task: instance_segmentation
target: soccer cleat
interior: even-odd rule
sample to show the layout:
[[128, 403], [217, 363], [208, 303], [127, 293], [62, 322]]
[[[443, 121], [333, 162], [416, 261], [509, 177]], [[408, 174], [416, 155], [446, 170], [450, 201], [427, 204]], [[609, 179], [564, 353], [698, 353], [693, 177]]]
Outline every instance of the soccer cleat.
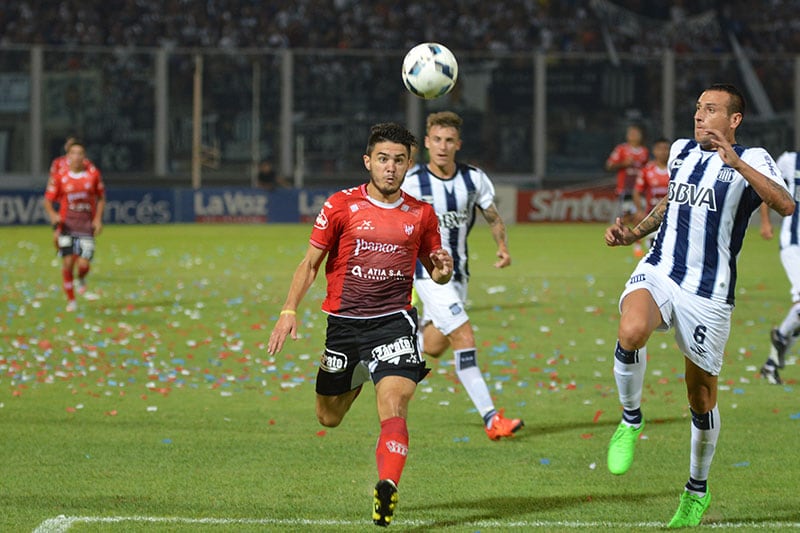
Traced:
[[383, 527], [388, 526], [391, 522], [396, 505], [398, 501], [398, 492], [397, 487], [393, 481], [389, 479], [379, 480], [374, 489], [374, 505], [372, 517], [374, 524]]
[[711, 499], [710, 492], [706, 492], [705, 496], [701, 497], [687, 491], [685, 491], [681, 494], [679, 507], [667, 526], [669, 528], [676, 528], [691, 527], [699, 525], [703, 515], [709, 506]]
[[783, 336], [777, 328], [771, 330], [770, 338], [773, 349], [769, 358], [776, 362], [777, 367], [782, 369], [785, 365], [785, 356], [789, 346], [787, 337]]
[[66, 306], [66, 312], [75, 312], [77, 309], [77, 304], [75, 300], [69, 300]]
[[643, 430], [644, 426], [643, 420], [638, 429], [621, 421], [610, 441], [607, 460], [609, 470], [612, 474], [621, 475], [627, 472], [633, 461], [636, 442]]
[[513, 437], [515, 432], [524, 426], [524, 422], [519, 419], [508, 419], [503, 416], [504, 410], [502, 409], [494, 415], [491, 420], [491, 428], [485, 428], [487, 436], [494, 441], [499, 440], [503, 437]]
[[778, 372], [778, 369], [773, 360], [768, 360], [768, 362], [763, 365], [760, 370], [761, 376], [767, 380], [769, 384], [779, 385], [783, 383], [781, 378]]

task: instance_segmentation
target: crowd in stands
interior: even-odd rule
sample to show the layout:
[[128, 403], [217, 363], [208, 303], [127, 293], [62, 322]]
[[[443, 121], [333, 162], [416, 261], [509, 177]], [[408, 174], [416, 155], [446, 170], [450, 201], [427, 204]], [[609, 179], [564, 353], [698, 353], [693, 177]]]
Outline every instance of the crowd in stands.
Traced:
[[757, 52], [800, 52], [800, 21], [794, 0], [672, 0], [441, 0], [400, 1], [388, 0], [221, 0], [69, 0], [47, 3], [48, 9], [35, 0], [17, 0], [0, 9], [0, 44], [18, 44], [209, 47], [334, 48], [357, 49], [369, 48], [404, 49], [422, 40], [438, 40], [457, 50], [546, 51], [606, 51], [602, 33], [603, 23], [620, 23], [617, 18], [608, 19], [609, 9], [621, 8], [638, 19], [637, 28], [609, 28], [621, 52], [668, 46], [680, 51], [717, 51], [730, 49], [724, 31], [710, 31], [706, 25], [689, 24], [698, 14], [709, 14], [739, 36], [745, 47]]

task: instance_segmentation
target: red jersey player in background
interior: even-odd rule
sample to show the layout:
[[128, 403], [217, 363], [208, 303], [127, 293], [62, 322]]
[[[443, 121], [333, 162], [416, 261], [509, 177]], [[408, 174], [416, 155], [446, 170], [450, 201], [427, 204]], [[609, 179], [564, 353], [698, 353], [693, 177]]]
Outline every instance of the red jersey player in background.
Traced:
[[[66, 153], [66, 165], [55, 164], [45, 192], [44, 207], [48, 214], [54, 229], [59, 253], [62, 258], [62, 269], [63, 287], [68, 300], [66, 311], [71, 312], [77, 309], [74, 283], [77, 265], [77, 291], [82, 294], [86, 291], [85, 279], [89, 272], [95, 246], [94, 237], [102, 231], [102, 219], [105, 203], [105, 189], [100, 172], [92, 163], [86, 164], [85, 148], [81, 140], [73, 139]], [[59, 204], [59, 211], [55, 210], [54, 204]]]
[[[660, 138], [652, 144], [653, 160], [648, 162], [643, 168], [635, 183], [633, 194], [633, 200], [637, 209], [636, 222], [641, 221], [658, 203], [661, 199], [667, 195], [670, 177], [667, 164], [671, 142], [664, 138]], [[652, 233], [648, 242], [652, 242]]]
[[327, 199], [315, 222], [305, 256], [295, 271], [285, 303], [269, 339], [268, 354], [276, 354], [281, 350], [287, 337], [297, 338], [297, 308], [313, 282], [324, 259], [328, 291], [321, 307], [328, 314], [325, 346], [316, 380], [316, 412], [319, 423], [330, 428], [338, 426], [360, 392], [364, 382], [371, 377], [375, 388], [380, 431], [376, 452], [378, 479], [373, 496], [373, 522], [380, 526], [389, 526], [397, 503], [397, 486], [406, 461], [409, 439], [406, 421], [409, 403], [418, 384], [429, 372], [417, 343], [418, 318], [410, 302], [416, 262], [420, 261], [436, 283], [445, 284], [451, 279], [454, 259], [442, 246], [437, 216], [431, 206], [400, 190], [411, 163], [411, 151], [416, 142], [414, 136], [400, 125], [385, 122], [372, 127], [363, 161], [369, 175], [369, 183], [337, 192]]
[[[649, 151], [643, 143], [644, 135], [642, 127], [636, 124], [632, 124], [627, 127], [626, 134], [626, 142], [616, 146], [606, 160], [605, 169], [610, 172], [616, 172], [616, 192], [619, 202], [617, 212], [611, 221], [619, 217], [625, 225], [631, 225], [637, 222], [636, 218], [637, 208], [633, 200], [634, 185], [642, 169], [649, 159]], [[641, 255], [641, 245], [637, 242], [633, 247], [635, 256]]]

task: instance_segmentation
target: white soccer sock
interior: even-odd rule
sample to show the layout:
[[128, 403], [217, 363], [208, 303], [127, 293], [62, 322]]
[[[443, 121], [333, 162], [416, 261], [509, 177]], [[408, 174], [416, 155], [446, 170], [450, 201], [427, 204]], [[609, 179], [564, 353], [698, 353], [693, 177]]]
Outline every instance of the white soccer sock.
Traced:
[[792, 342], [794, 339], [792, 338], [794, 333], [800, 326], [800, 302], [798, 302], [793, 305], [780, 325], [778, 329], [781, 334], [786, 338], [788, 342]]
[[646, 364], [646, 347], [631, 351], [625, 350], [620, 347], [618, 341], [615, 352], [614, 367], [614, 374], [620, 401], [624, 409], [631, 411], [640, 408]]
[[690, 473], [691, 478], [703, 481], [707, 480], [720, 431], [720, 420], [718, 406], [716, 405], [711, 411], [705, 414], [697, 414], [692, 410]]
[[477, 365], [477, 353], [475, 348], [468, 348], [454, 351], [457, 375], [479, 413], [483, 417], [488, 413], [495, 409], [488, 387]]

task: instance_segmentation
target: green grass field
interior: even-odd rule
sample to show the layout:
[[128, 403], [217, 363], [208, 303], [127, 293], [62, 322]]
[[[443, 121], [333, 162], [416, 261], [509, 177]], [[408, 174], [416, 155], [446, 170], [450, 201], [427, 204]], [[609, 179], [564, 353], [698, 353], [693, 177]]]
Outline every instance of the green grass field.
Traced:
[[[2, 457], [0, 472], [0, 531], [371, 531], [371, 492], [377, 477], [373, 451], [378, 431], [372, 387], [366, 388], [339, 429], [322, 429], [314, 415], [314, 379], [326, 321], [319, 308], [325, 285], [319, 278], [301, 307], [302, 337], [272, 359], [264, 349], [295, 267], [304, 253], [310, 226], [246, 226], [175, 225], [142, 227], [108, 226], [100, 239], [89, 286], [96, 300], [80, 300], [77, 314], [65, 314], [59, 269], [48, 228], [1, 228], [0, 235], [4, 318], [0, 324], [0, 418]], [[633, 466], [625, 476], [612, 476], [605, 467], [606, 445], [620, 417], [612, 370], [619, 294], [635, 263], [630, 249], [607, 249], [600, 225], [530, 225], [509, 228], [513, 265], [505, 270], [493, 269], [493, 244], [486, 228], [477, 227], [472, 240], [471, 316], [479, 341], [479, 361], [498, 405], [527, 426], [512, 440], [490, 442], [448, 358], [430, 363], [434, 370], [418, 389], [409, 415], [410, 451], [392, 531], [642, 530], [662, 528], [673, 514], [688, 473], [690, 423], [682, 377], [683, 361], [669, 332], [651, 338], [643, 410], [648, 423]], [[799, 394], [794, 353], [783, 374], [788, 384], [774, 387], [759, 379], [758, 370], [767, 353], [769, 329], [782, 319], [789, 305], [788, 286], [774, 242], [765, 242], [751, 229], [740, 262], [737, 303], [719, 394], [722, 430], [709, 484], [714, 497], [703, 527], [769, 530], [800, 527]]]

